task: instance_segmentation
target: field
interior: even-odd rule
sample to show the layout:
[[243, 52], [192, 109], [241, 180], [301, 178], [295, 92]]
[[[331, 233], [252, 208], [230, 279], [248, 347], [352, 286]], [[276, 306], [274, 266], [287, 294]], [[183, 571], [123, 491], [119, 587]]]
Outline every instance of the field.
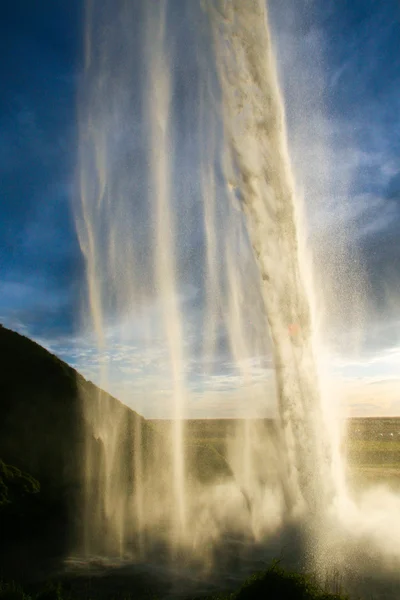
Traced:
[[[400, 418], [355, 418], [346, 420], [345, 427], [346, 433], [342, 442], [342, 448], [346, 461], [349, 482], [362, 487], [377, 483], [383, 483], [388, 484], [392, 487], [400, 488]], [[220, 455], [226, 458], [226, 440], [235, 435], [235, 431], [240, 430], [241, 421], [233, 419], [204, 419], [202, 420], [189, 420], [185, 422], [185, 434], [188, 446], [206, 446], [213, 449]], [[272, 437], [276, 435], [276, 423], [270, 419], [260, 419], [255, 422], [258, 430], [263, 435]], [[150, 422], [157, 430], [167, 433], [172, 424], [168, 421], [154, 420]]]
[[347, 424], [347, 433], [343, 447], [348, 466], [348, 479], [358, 487], [370, 486], [372, 484], [384, 484], [396, 489], [400, 489], [400, 418], [362, 418], [349, 420]]

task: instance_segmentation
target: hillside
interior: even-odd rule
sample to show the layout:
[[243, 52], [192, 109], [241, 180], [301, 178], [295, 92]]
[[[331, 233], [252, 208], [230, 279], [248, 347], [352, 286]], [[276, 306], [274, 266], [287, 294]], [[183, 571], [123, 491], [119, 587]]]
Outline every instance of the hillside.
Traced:
[[152, 428], [147, 427], [143, 418], [117, 400], [83, 378], [77, 371], [33, 341], [13, 331], [0, 326], [0, 456], [3, 460], [27, 471], [39, 479], [42, 485], [52, 485], [78, 483], [82, 476], [82, 467], [83, 445], [86, 441], [87, 428], [84, 424], [85, 410], [107, 401], [117, 411], [123, 411], [127, 424], [138, 419], [142, 424], [147, 434], [152, 435]]
[[[91, 455], [101, 460], [101, 444], [86, 421], [86, 415], [90, 413], [101, 414], [103, 405], [107, 404], [124, 424], [119, 444], [120, 454], [132, 460], [133, 433], [140, 428], [144, 447], [150, 448], [154, 442], [155, 433], [142, 417], [85, 379], [71, 367], [33, 341], [0, 325], [0, 460], [3, 466], [0, 475], [0, 490], [5, 501], [0, 504], [0, 558], [4, 565], [4, 554], [11, 558], [13, 545], [20, 560], [21, 542], [40, 543], [42, 556], [48, 550], [41, 547], [49, 542], [49, 555], [62, 555], [67, 549], [79, 544], [82, 499], [84, 479], [85, 454], [90, 450]], [[29, 481], [36, 494], [11, 494], [9, 489], [26, 490], [24, 485], [15, 486], [16, 481]], [[127, 478], [132, 470], [129, 460], [125, 460]]]
[[[0, 325], [0, 532], [0, 571], [10, 563], [21, 578], [21, 563], [32, 572], [37, 571], [36, 559], [42, 561], [47, 555], [54, 562], [81, 546], [85, 520], [84, 495], [88, 488], [85, 473], [85, 457], [90, 455], [92, 477], [90, 499], [94, 510], [100, 510], [103, 498], [99, 497], [101, 470], [105, 455], [103, 444], [91, 425], [92, 419], [101, 424], [104, 431], [118, 423], [118, 441], [116, 461], [119, 473], [119, 489], [132, 490], [136, 480], [135, 459], [136, 435], [140, 436], [141, 455], [144, 469], [149, 468], [170, 443], [171, 427], [159, 429], [116, 399], [82, 377], [77, 371], [33, 341]], [[224, 458], [205, 440], [200, 439], [188, 444], [185, 449], [187, 467], [192, 477], [205, 482], [214, 477], [232, 477], [231, 471]], [[101, 539], [104, 533], [101, 529], [91, 533], [97, 538], [96, 545], [101, 546]]]

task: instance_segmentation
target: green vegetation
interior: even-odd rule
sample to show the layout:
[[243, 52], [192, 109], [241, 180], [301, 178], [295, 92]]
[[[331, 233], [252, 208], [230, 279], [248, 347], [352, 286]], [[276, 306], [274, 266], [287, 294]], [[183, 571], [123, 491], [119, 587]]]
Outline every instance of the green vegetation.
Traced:
[[50, 582], [38, 590], [26, 591], [23, 586], [13, 581], [10, 582], [0, 581], [0, 600], [64, 600], [70, 599], [62, 587], [60, 583], [54, 583]]
[[324, 590], [315, 580], [315, 578], [309, 575], [287, 571], [280, 567], [278, 563], [273, 563], [271, 567], [266, 571], [256, 573], [249, 578], [238, 591], [227, 594], [218, 594], [209, 598], [209, 600], [255, 600], [267, 598], [271, 600], [348, 600], [348, 597], [339, 593], [331, 593]]
[[31, 600], [31, 596], [25, 593], [22, 587], [18, 584], [14, 582], [4, 582], [0, 581], [0, 600]]
[[[191, 600], [260, 600], [266, 598], [273, 600], [349, 600], [348, 596], [344, 595], [339, 592], [332, 593], [325, 590], [316, 582], [313, 576], [283, 570], [276, 561], [265, 571], [256, 573], [246, 580], [238, 590], [233, 592], [217, 592], [212, 595]], [[118, 600], [153, 600], [164, 597], [168, 591], [167, 589], [157, 591], [150, 586], [136, 585], [136, 581], [129, 579], [122, 588], [120, 585], [107, 593], [100, 580], [98, 587], [93, 580], [90, 588], [74, 588], [73, 582], [55, 583], [50, 582], [41, 587], [35, 586], [24, 587], [14, 582], [8, 583], [0, 581], [0, 600], [96, 600], [96, 598]]]
[[192, 476], [203, 483], [207, 483], [218, 477], [218, 478], [233, 477], [232, 471], [222, 452], [218, 451], [211, 443], [191, 442], [186, 445], [186, 450], [188, 469]]
[[6, 464], [0, 459], [0, 515], [10, 514], [23, 508], [28, 498], [32, 494], [37, 494], [40, 490], [40, 486], [39, 482], [29, 475], [12, 466]]
[[356, 451], [360, 452], [367, 451], [372, 451], [381, 453], [396, 452], [400, 452], [400, 441], [396, 440], [393, 441], [389, 440], [369, 440], [363, 439], [361, 440], [349, 440], [347, 443], [347, 447], [349, 451]]
[[393, 439], [350, 439], [346, 440], [345, 451], [347, 457], [349, 472], [349, 481], [354, 487], [361, 488], [373, 484], [381, 483], [389, 486], [394, 489], [400, 488], [400, 441]]
[[362, 464], [366, 464], [385, 465], [389, 463], [393, 465], [397, 464], [400, 468], [400, 441], [396, 440], [372, 440], [364, 439], [356, 440], [348, 440], [346, 444], [346, 453], [351, 463], [352, 462]]

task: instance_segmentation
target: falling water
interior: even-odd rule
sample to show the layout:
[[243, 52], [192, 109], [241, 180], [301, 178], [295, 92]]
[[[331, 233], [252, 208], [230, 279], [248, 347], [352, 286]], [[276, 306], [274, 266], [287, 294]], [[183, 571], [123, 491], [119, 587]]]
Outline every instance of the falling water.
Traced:
[[170, 141], [172, 134], [170, 127], [169, 111], [171, 91], [169, 78], [168, 51], [165, 39], [166, 35], [165, 29], [166, 25], [165, 6], [160, 5], [156, 10], [162, 14], [150, 17], [148, 36], [149, 104], [149, 114], [151, 149], [150, 167], [151, 179], [154, 179], [154, 207], [152, 211], [155, 217], [154, 268], [156, 287], [162, 307], [162, 320], [168, 346], [174, 403], [173, 454], [174, 459], [173, 480], [177, 522], [181, 533], [185, 532], [186, 522], [184, 460], [183, 431], [183, 422], [185, 402], [185, 392], [182, 320], [177, 301], [176, 270], [174, 241], [175, 233], [173, 206], [171, 202], [171, 190], [169, 156]]
[[[130, 435], [134, 445], [133, 459], [121, 459], [122, 440], [127, 434], [122, 409], [116, 412], [106, 398], [99, 398], [97, 413], [86, 415], [97, 444], [87, 447], [88, 488], [86, 521], [104, 542], [87, 542], [87, 552], [126, 553], [133, 531], [162, 530], [173, 545], [187, 540], [189, 517], [213, 503], [214, 492], [189, 488], [183, 423], [193, 391], [188, 376], [195, 357], [187, 338], [187, 315], [180, 299], [183, 279], [198, 283], [197, 273], [186, 274], [191, 245], [203, 216], [203, 252], [200, 257], [205, 303], [201, 363], [212, 381], [221, 327], [244, 395], [253, 389], [254, 358], [266, 353], [270, 333], [281, 425], [284, 437], [279, 479], [288, 512], [294, 511], [303, 503], [314, 514], [331, 501], [337, 487], [333, 470], [331, 435], [327, 435], [320, 378], [310, 271], [304, 250], [299, 201], [288, 156], [284, 114], [274, 63], [264, 2], [204, 3], [213, 35], [208, 34], [205, 15], [187, 6], [182, 15], [200, 20], [204, 29], [193, 45], [199, 83], [190, 87], [189, 101], [198, 98], [198, 108], [190, 107], [186, 122], [174, 106], [177, 84], [176, 53], [169, 28], [167, 4], [104, 2], [101, 9], [91, 1], [86, 6], [85, 69], [80, 100], [81, 200], [77, 216], [78, 234], [87, 265], [89, 312], [100, 358], [99, 384], [110, 390], [116, 348], [123, 352], [140, 342], [143, 353], [159, 350], [162, 364], [150, 380], [151, 394], [166, 388], [172, 423], [171, 442], [159, 441], [144, 465], [144, 423], [137, 417]], [[240, 422], [227, 451], [238, 494], [239, 511], [251, 511], [251, 531], [257, 536], [256, 496], [262, 513], [264, 477], [255, 463], [253, 424], [247, 417]], [[184, 140], [197, 139], [199, 150], [194, 153], [199, 191], [181, 193], [182, 135]], [[134, 408], [145, 412], [149, 387], [143, 388]], [[214, 40], [206, 51], [200, 35]], [[101, 497], [93, 512], [95, 494]], [[129, 386], [124, 397], [130, 401]]]
[[[309, 509], [314, 512], [327, 505], [332, 499], [337, 487], [332, 470], [332, 441], [324, 421], [324, 410], [318, 362], [318, 344], [316, 335], [312, 284], [308, 262], [303, 245], [304, 231], [301, 222], [301, 206], [292, 173], [288, 151], [284, 112], [271, 45], [265, 3], [257, 0], [245, 3], [237, 1], [220, 3], [218, 9], [210, 5], [211, 18], [214, 28], [218, 71], [222, 92], [222, 116], [225, 126], [226, 143], [225, 174], [229, 181], [234, 181], [234, 194], [238, 196], [245, 213], [250, 238], [263, 282], [263, 296], [272, 342], [277, 388], [279, 412], [286, 438], [288, 479], [299, 490]], [[291, 491], [291, 503], [297, 503], [296, 492]]]
[[[88, 1], [86, 13], [85, 68], [79, 106], [81, 194], [77, 215], [77, 229], [83, 254], [86, 259], [90, 318], [88, 328], [94, 331], [100, 365], [98, 380], [102, 388], [110, 389], [112, 354], [117, 348], [121, 355], [140, 341], [144, 354], [147, 348], [157, 348], [163, 361], [162, 383], [154, 381], [154, 389], [168, 386], [172, 407], [168, 413], [174, 422], [170, 433], [171, 443], [158, 441], [145, 458], [144, 446], [147, 429], [140, 417], [134, 419], [133, 431], [127, 434], [122, 410], [117, 410], [113, 402], [100, 398], [97, 409], [90, 408], [86, 417], [91, 434], [98, 441], [96, 446], [90, 442], [86, 451], [88, 489], [86, 495], [86, 552], [123, 556], [132, 545], [133, 531], [136, 539], [151, 526], [162, 531], [167, 530], [170, 543], [184, 538], [186, 523], [186, 508], [183, 421], [186, 397], [182, 315], [178, 303], [175, 219], [172, 184], [172, 162], [171, 89], [165, 5], [128, 6], [125, 2], [104, 2], [101, 8]], [[135, 408], [144, 413], [149, 390], [144, 385]], [[145, 72], [136, 66], [138, 55], [147, 68]], [[123, 368], [134, 371], [138, 366], [132, 356], [130, 366]], [[146, 470], [146, 460], [154, 465], [152, 476]], [[145, 34], [135, 24], [137, 19], [144, 24]], [[132, 439], [133, 450], [121, 450]], [[120, 453], [125, 451], [134, 457], [127, 460]], [[138, 138], [141, 144], [139, 153], [135, 148]], [[98, 452], [98, 444], [102, 449], [102, 457]], [[139, 358], [146, 365], [146, 357]]]
[[[319, 302], [307, 248], [301, 195], [297, 188], [289, 156], [285, 117], [264, 1], [238, 0], [200, 3], [106, 0], [100, 3], [87, 0], [84, 69], [79, 100], [80, 155], [80, 196], [76, 214], [77, 230], [86, 265], [88, 308], [84, 312], [85, 333], [96, 349], [96, 383], [106, 390], [114, 390], [139, 416], [101, 392], [96, 407], [85, 405], [87, 425], [84, 551], [89, 555], [116, 556], [137, 560], [150, 556], [152, 547], [184, 550], [210, 564], [217, 541], [233, 535], [258, 543], [293, 517], [312, 521], [310, 538], [327, 523], [329, 508], [345, 497], [341, 461], [334, 420], [329, 418], [329, 397], [320, 359]], [[185, 417], [214, 415], [216, 410], [223, 416], [238, 417], [221, 442], [226, 452], [206, 482], [197, 476]], [[249, 416], [272, 415], [278, 413], [274, 433]], [[160, 433], [150, 426], [140, 415], [167, 417]], [[356, 519], [356, 509], [345, 513]]]

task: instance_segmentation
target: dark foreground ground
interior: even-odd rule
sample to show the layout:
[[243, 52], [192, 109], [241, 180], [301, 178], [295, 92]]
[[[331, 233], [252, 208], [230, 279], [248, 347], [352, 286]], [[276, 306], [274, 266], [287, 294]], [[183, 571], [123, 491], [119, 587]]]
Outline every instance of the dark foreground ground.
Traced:
[[[98, 586], [90, 580], [83, 582], [66, 582], [48, 583], [41, 587], [32, 585], [24, 587], [13, 582], [9, 583], [0, 583], [0, 600], [72, 600], [76, 598], [111, 598], [127, 600], [141, 598], [145, 599], [166, 598], [183, 598], [182, 594], [174, 590], [170, 583], [160, 581], [155, 586], [154, 581], [144, 578], [137, 574], [135, 583], [131, 581], [128, 592], [124, 585], [124, 573], [119, 573], [102, 581], [102, 585]], [[344, 600], [348, 597], [340, 593], [329, 593], [311, 577], [284, 570], [276, 563], [265, 570], [255, 573], [244, 582], [236, 591], [214, 591], [207, 595], [198, 596], [192, 595], [185, 598], [195, 600], [249, 600], [265, 598], [273, 599], [302, 600]]]
[[[400, 489], [400, 418], [388, 417], [373, 417], [371, 418], [354, 418], [348, 419], [343, 423], [345, 432], [342, 450], [345, 457], [349, 472], [348, 476], [350, 485], [361, 488], [379, 483], [386, 483], [395, 489]], [[226, 455], [227, 440], [240, 428], [242, 421], [233, 419], [205, 419], [185, 421], [185, 433], [188, 443], [206, 445], [214, 449], [222, 456]], [[262, 430], [266, 436], [275, 436], [276, 424], [272, 419], [259, 419], [254, 421], [257, 425], [258, 431]], [[148, 422], [158, 431], [162, 433], [166, 433], [171, 426], [169, 421], [153, 420]]]

